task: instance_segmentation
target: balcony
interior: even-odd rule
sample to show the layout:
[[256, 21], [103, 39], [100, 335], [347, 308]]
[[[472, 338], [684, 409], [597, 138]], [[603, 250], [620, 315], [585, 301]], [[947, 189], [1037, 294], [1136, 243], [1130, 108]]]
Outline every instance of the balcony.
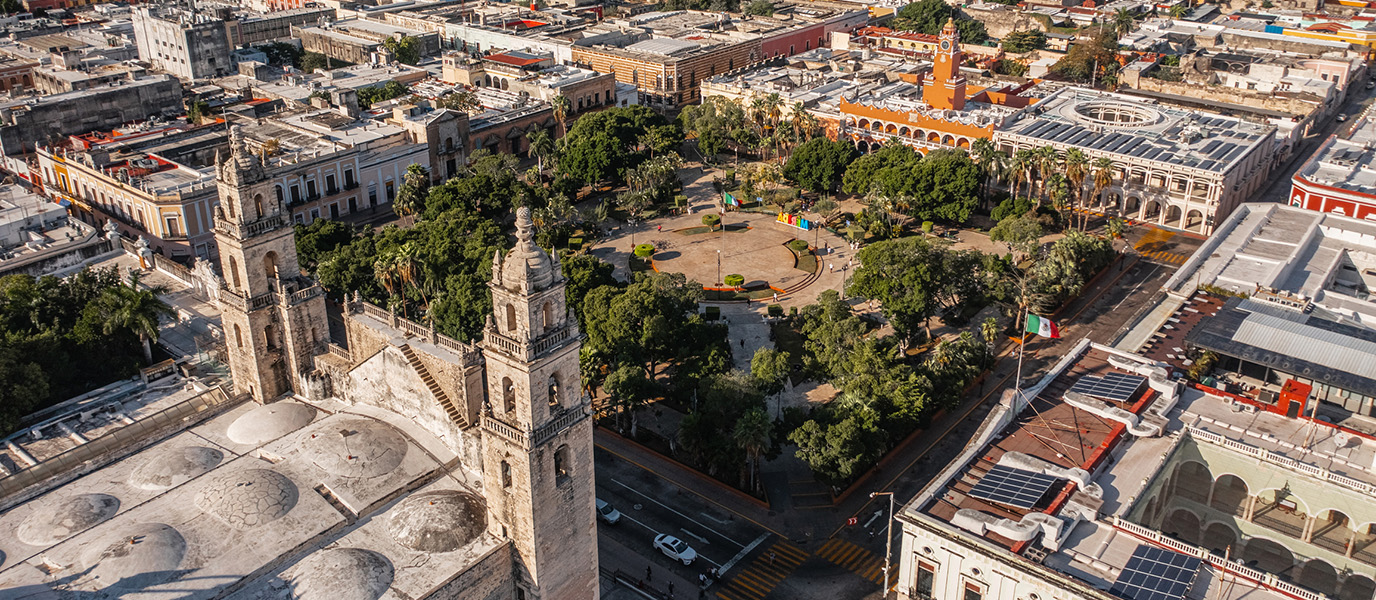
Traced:
[[327, 196], [332, 196], [337, 194], [341, 192], [340, 188], [335, 187], [331, 187], [326, 189], [325, 194]]
[[343, 190], [347, 191], [359, 188], [359, 183], [355, 181], [347, 181], [344, 185]]

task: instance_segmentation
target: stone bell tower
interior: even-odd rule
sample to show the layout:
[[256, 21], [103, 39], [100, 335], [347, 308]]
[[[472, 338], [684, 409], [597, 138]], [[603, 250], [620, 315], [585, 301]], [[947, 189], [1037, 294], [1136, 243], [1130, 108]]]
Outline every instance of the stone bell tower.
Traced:
[[499, 251], [494, 257], [491, 289], [494, 311], [488, 318], [483, 341], [489, 404], [481, 417], [485, 492], [495, 533], [512, 539], [519, 557], [518, 582], [530, 599], [598, 598], [598, 581], [593, 466], [592, 422], [589, 416], [589, 399], [583, 394], [579, 368], [580, 330], [565, 302], [565, 283], [560, 264], [535, 245], [529, 208], [517, 210], [517, 245], [503, 258]]
[[247, 148], [238, 126], [231, 128], [231, 154], [227, 161], [216, 157], [216, 168], [219, 204], [215, 210], [215, 237], [224, 274], [224, 286], [219, 295], [226, 346], [236, 392], [249, 393], [259, 402], [268, 402], [287, 392], [304, 392], [302, 377], [314, 370], [313, 358], [328, 340], [328, 327], [323, 292], [315, 283], [301, 276], [289, 214], [275, 193], [263, 162]]

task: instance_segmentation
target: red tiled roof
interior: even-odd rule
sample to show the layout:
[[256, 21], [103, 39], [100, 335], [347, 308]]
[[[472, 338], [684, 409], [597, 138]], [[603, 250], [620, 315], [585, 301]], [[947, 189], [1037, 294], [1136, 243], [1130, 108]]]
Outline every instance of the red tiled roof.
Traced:
[[495, 54], [484, 58], [491, 61], [518, 67], [522, 67], [541, 62], [544, 58], [521, 58], [505, 54]]

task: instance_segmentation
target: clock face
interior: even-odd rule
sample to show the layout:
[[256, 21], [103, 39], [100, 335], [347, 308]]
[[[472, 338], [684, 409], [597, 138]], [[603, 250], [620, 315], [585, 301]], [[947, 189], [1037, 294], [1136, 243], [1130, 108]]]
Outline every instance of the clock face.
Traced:
[[951, 47], [951, 45], [949, 41], [942, 41], [940, 44], [941, 50], [945, 51], [949, 51]]

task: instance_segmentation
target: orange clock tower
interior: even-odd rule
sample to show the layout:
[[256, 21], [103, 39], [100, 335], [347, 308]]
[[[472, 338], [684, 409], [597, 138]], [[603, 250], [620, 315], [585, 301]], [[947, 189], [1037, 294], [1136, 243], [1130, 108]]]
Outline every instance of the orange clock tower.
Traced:
[[960, 72], [960, 66], [963, 60], [959, 45], [959, 34], [953, 19], [950, 19], [939, 35], [939, 48], [935, 56], [933, 68], [926, 81], [923, 90], [923, 100], [933, 108], [963, 110], [966, 96], [965, 92], [966, 80]]

